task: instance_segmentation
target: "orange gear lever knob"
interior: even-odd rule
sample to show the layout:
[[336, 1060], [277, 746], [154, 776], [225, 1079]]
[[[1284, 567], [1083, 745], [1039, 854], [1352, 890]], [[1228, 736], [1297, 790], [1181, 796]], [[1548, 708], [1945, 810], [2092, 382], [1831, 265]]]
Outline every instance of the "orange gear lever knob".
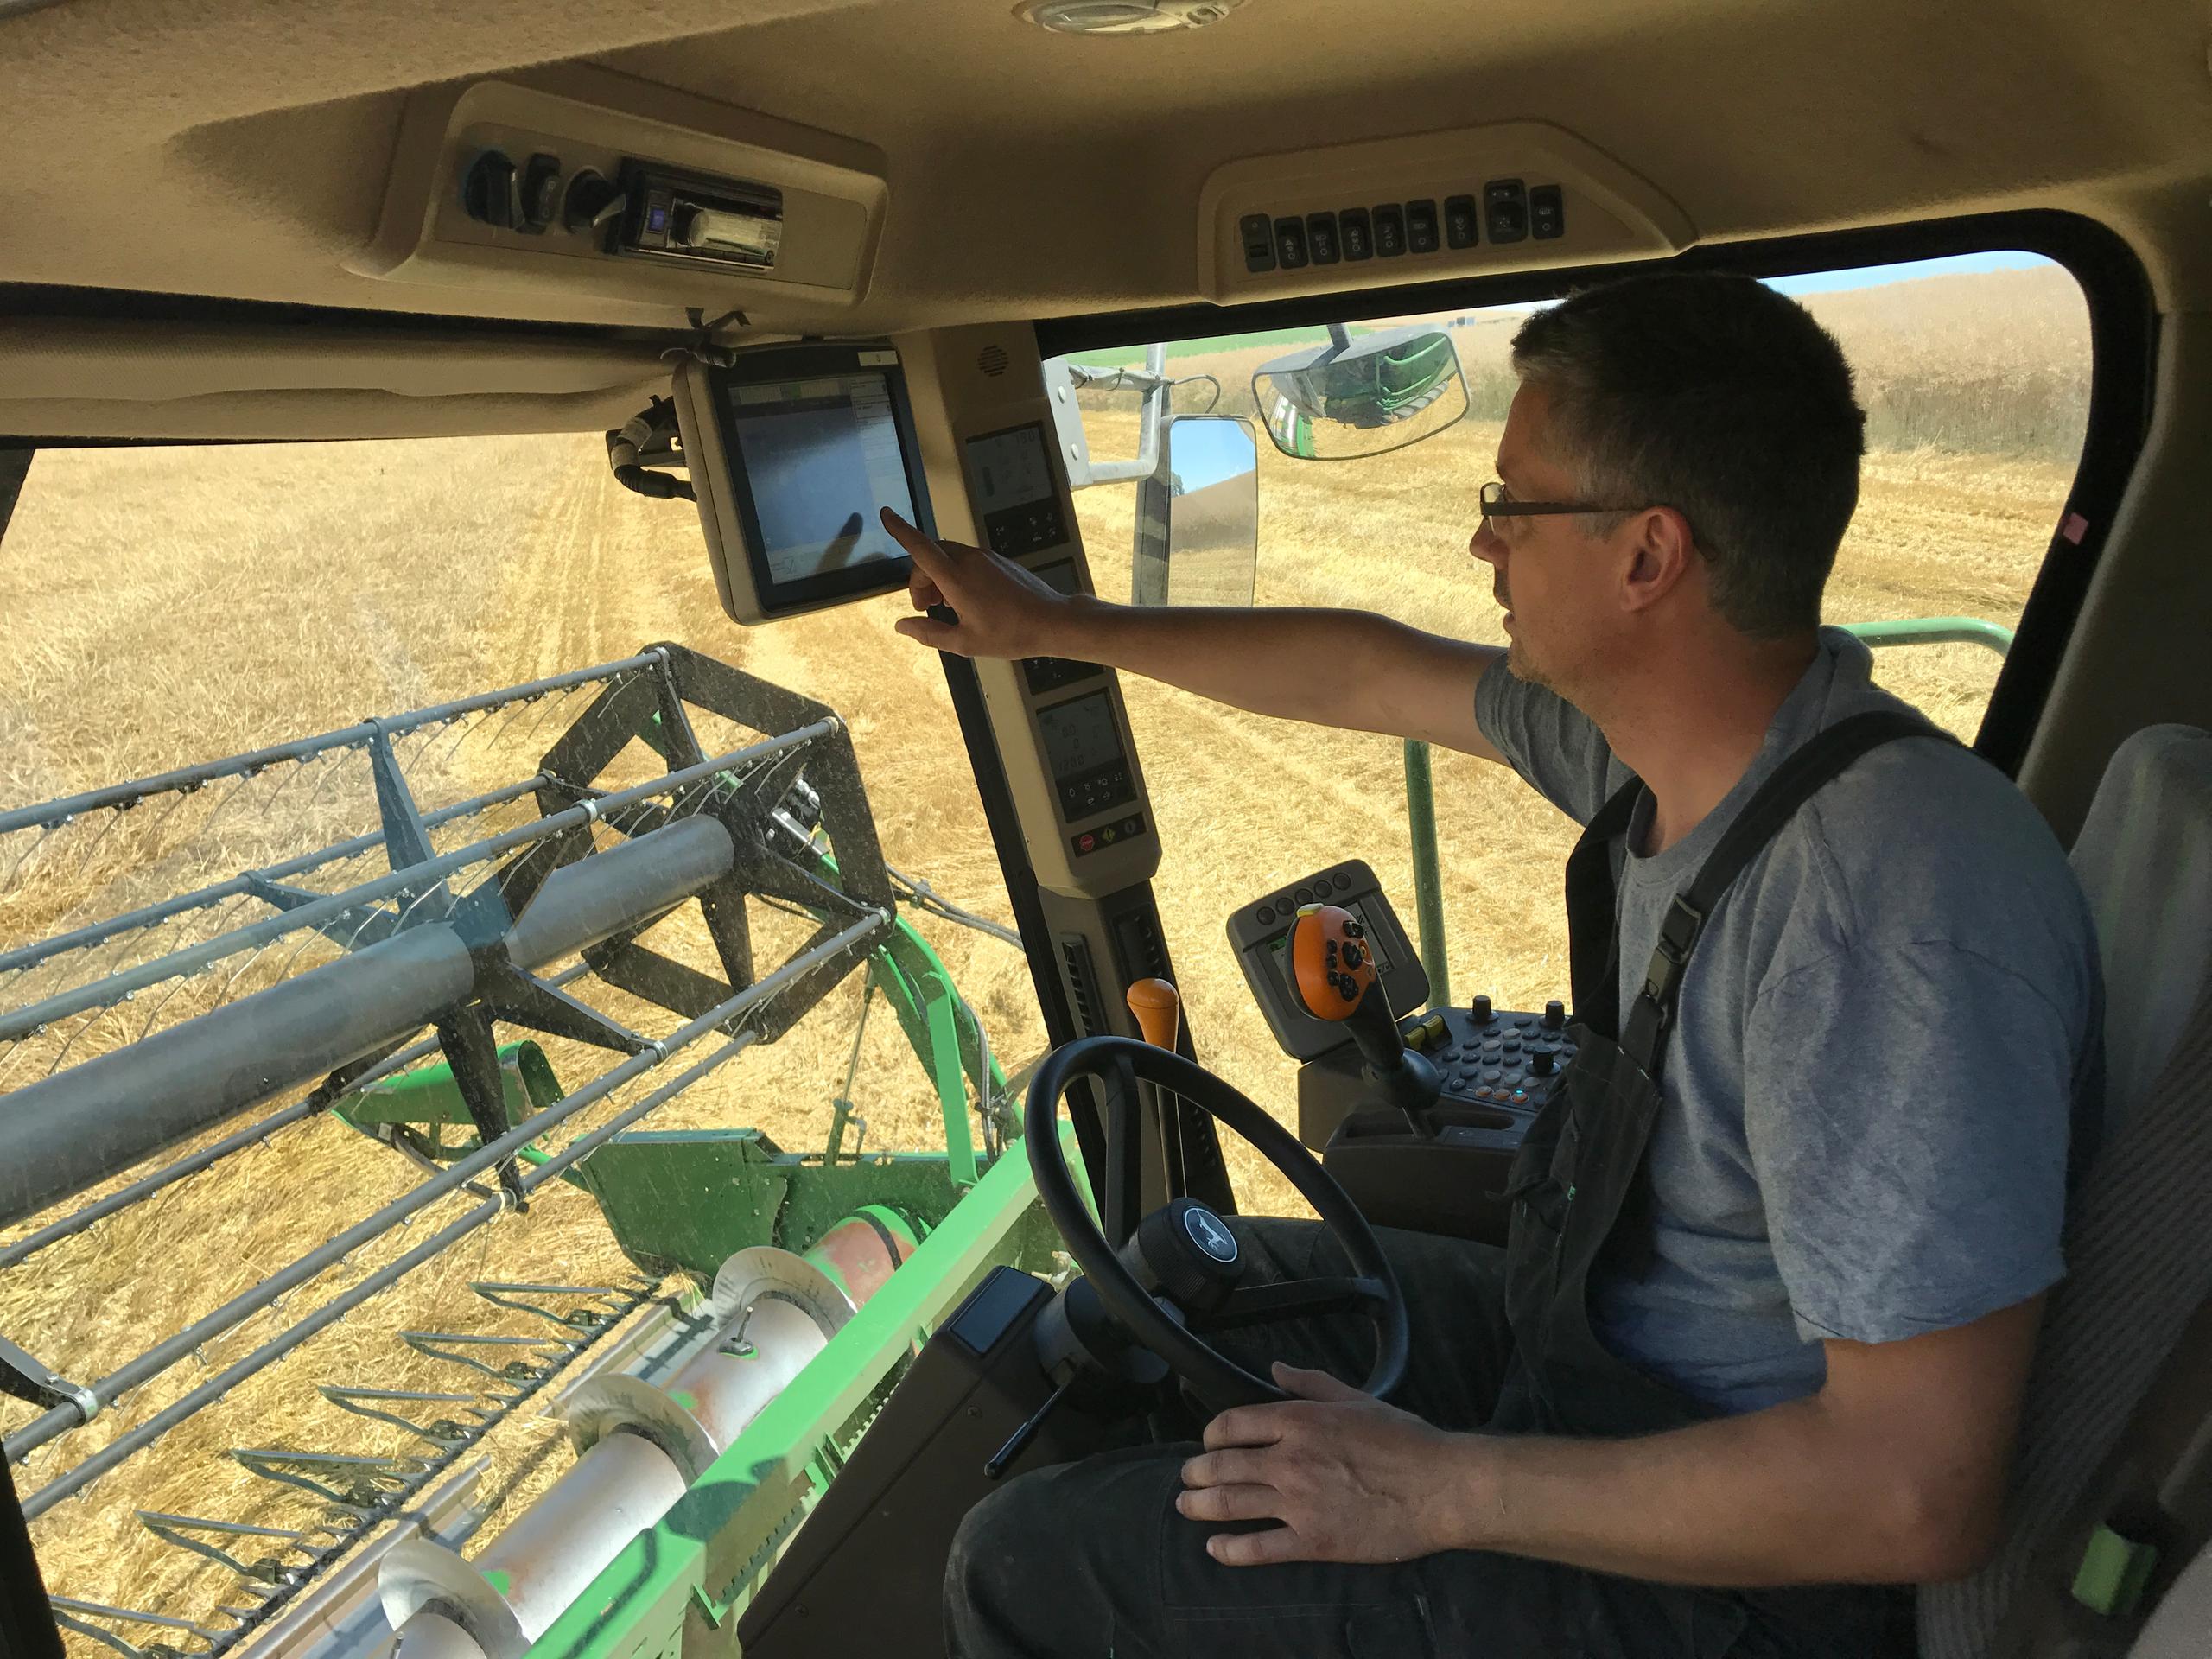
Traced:
[[1180, 995], [1173, 982], [1159, 978], [1147, 978], [1135, 982], [1128, 988], [1127, 1002], [1147, 1043], [1174, 1052], [1179, 1034]]
[[1327, 1021], [1349, 1020], [1376, 979], [1376, 968], [1363, 926], [1347, 909], [1332, 905], [1302, 906], [1294, 924], [1289, 943], [1289, 981], [1293, 994], [1306, 1013]]

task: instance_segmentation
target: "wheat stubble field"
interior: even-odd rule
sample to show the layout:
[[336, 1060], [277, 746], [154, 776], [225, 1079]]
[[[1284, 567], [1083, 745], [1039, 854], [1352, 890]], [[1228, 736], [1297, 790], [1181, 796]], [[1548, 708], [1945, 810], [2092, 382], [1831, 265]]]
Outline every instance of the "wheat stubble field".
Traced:
[[[721, 615], [689, 506], [629, 496], [609, 480], [595, 434], [458, 441], [46, 453], [38, 459], [0, 555], [10, 649], [0, 664], [0, 810], [681, 640], [830, 704], [849, 721], [888, 859], [964, 907], [1011, 919], [936, 659], [893, 633], [899, 595], [744, 632]], [[1815, 301], [1855, 353], [1876, 414], [1862, 505], [1829, 594], [1832, 620], [1960, 613], [2014, 623], [2073, 471], [2056, 384], [2087, 365], [2080, 302], [2056, 271], [1946, 278]], [[588, 1198], [556, 1186], [524, 1216], [492, 1225], [34, 1525], [50, 1588], [77, 1598], [206, 1617], [220, 1602], [224, 1575], [151, 1540], [131, 1517], [137, 1506], [291, 1526], [302, 1509], [220, 1455], [238, 1445], [397, 1451], [399, 1435], [335, 1414], [314, 1392], [326, 1380], [452, 1389], [454, 1374], [397, 1348], [400, 1328], [504, 1330], [461, 1282], [479, 1277], [605, 1282], [624, 1267]], [[1155, 886], [1201, 1060], [1287, 1119], [1294, 1070], [1268, 1038], [1219, 931], [1229, 910], [1305, 870], [1355, 854], [1371, 861], [1410, 919], [1413, 892], [1397, 741], [1295, 727], [1124, 681], [1166, 854]], [[70, 1376], [98, 1376], [415, 1182], [410, 1166], [334, 1120], [317, 1119], [0, 1274], [0, 1332]], [[1421, 448], [1353, 467], [1297, 465], [1262, 448], [1259, 603], [1359, 606], [1470, 639], [1501, 642], [1487, 576], [1465, 549], [1497, 428], [1474, 418]], [[1515, 779], [1464, 756], [1435, 760], [1454, 996], [1490, 990], [1503, 1007], [1538, 1006], [1566, 982], [1558, 874], [1573, 829]], [[781, 1044], [743, 1057], [652, 1121], [656, 1127], [753, 1123], [794, 1148], [820, 1144], [851, 1047], [858, 985], [849, 982]], [[79, 925], [135, 889], [129, 838], [10, 886], [13, 850], [0, 846], [0, 950]], [[404, 1237], [303, 1289], [286, 1316], [264, 1315], [16, 1471], [32, 1491], [405, 1246]], [[1024, 963], [1001, 942], [920, 917], [1012, 1070], [1042, 1045]], [[940, 1144], [928, 1084], [881, 1010], [869, 1023], [856, 1093], [875, 1148]], [[1997, 664], [1976, 648], [1944, 645], [1885, 657], [1883, 677], [1955, 729], [1970, 734]], [[155, 858], [202, 881], [307, 842], [278, 804]], [[525, 1410], [493, 1443], [492, 1494], [512, 1510], [566, 1466], [557, 1424]], [[1133, 486], [1077, 497], [1098, 590], [1126, 595]], [[1284, 1189], [1241, 1147], [1230, 1152], [1247, 1209], [1281, 1207]], [[522, 774], [464, 753], [446, 763], [450, 798]], [[1495, 375], [1506, 323], [1461, 330], [1471, 382]], [[1093, 412], [1094, 453], [1133, 450], [1134, 413]], [[0, 1428], [23, 1422], [29, 1408], [0, 1399]], [[412, 1237], [458, 1212], [435, 1206]]]

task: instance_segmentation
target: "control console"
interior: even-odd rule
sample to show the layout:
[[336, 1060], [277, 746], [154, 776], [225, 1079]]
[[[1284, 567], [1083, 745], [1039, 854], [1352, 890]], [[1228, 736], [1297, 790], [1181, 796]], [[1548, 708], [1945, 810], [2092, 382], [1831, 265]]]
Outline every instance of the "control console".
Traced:
[[1552, 1097], [1576, 1051], [1561, 1001], [1550, 1001], [1541, 1014], [1502, 1010], [1480, 995], [1469, 1007], [1418, 1011], [1428, 987], [1412, 944], [1369, 867], [1357, 860], [1328, 868], [1232, 914], [1228, 930], [1247, 980], [1283, 1049], [1305, 1062], [1299, 1072], [1299, 1135], [1374, 1223], [1503, 1243], [1508, 1215], [1501, 1195], [1512, 1159], [1537, 1114]]

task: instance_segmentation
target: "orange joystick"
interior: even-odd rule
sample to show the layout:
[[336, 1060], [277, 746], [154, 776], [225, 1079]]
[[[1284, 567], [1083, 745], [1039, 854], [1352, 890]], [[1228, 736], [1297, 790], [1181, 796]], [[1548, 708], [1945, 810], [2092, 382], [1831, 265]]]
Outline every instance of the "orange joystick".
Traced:
[[1127, 993], [1128, 1004], [1148, 1044], [1175, 1051], [1179, 1033], [1180, 1006], [1179, 993], [1173, 983], [1162, 978], [1147, 978], [1132, 982]]
[[1420, 1135], [1433, 1134], [1426, 1116], [1441, 1095], [1442, 1079], [1433, 1062], [1406, 1048], [1378, 974], [1365, 928], [1349, 910], [1332, 905], [1308, 905], [1300, 909], [1292, 928], [1286, 953], [1289, 987], [1294, 1001], [1305, 1012], [1322, 1020], [1344, 1023], [1365, 1061], [1367, 1074]]
[[1289, 962], [1293, 995], [1305, 1012], [1322, 1020], [1338, 1021], [1349, 1020], [1376, 979], [1371, 950], [1366, 943], [1364, 928], [1349, 911], [1333, 905], [1308, 906], [1300, 910], [1290, 937]]

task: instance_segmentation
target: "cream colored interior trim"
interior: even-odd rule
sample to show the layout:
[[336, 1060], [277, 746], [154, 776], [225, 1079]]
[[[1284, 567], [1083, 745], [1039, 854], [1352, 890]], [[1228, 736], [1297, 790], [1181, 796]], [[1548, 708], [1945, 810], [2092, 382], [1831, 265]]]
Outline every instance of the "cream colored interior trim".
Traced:
[[2120, 505], [2086, 601], [2020, 773], [2021, 785], [2070, 843], [2113, 750], [2136, 729], [2165, 721], [2212, 728], [2212, 677], [2204, 671], [2207, 619], [2212, 617], [2212, 531], [2207, 522], [2205, 455], [2212, 453], [2212, 313], [2170, 313], [2161, 321], [2152, 424], [2129, 490]]
[[98, 397], [120, 402], [157, 403], [188, 397], [280, 391], [375, 390], [412, 397], [495, 394], [570, 394], [629, 385], [666, 372], [658, 347], [555, 339], [517, 340], [452, 334], [349, 334], [296, 327], [282, 332], [236, 326], [51, 321], [31, 323], [0, 321], [0, 384], [9, 402]]
[[[628, 301], [658, 308], [695, 306], [719, 311], [792, 297], [849, 305], [867, 295], [888, 197], [884, 156], [864, 144], [589, 67], [572, 64], [517, 77], [420, 90], [408, 98], [378, 229], [370, 243], [344, 261], [354, 274], [404, 282]], [[469, 218], [461, 202], [459, 180], [475, 154], [502, 148], [520, 165], [538, 150], [558, 156], [569, 171], [589, 165], [612, 179], [625, 156], [777, 187], [785, 194], [785, 242], [773, 272], [747, 275], [707, 264], [684, 268], [603, 253], [592, 238], [556, 228], [540, 236], [496, 229]]]
[[[1232, 162], [1211, 173], [1200, 192], [1198, 228], [1200, 287], [1210, 299], [1237, 302], [1333, 291], [1356, 278], [1361, 285], [1422, 282], [1502, 271], [1665, 256], [1691, 245], [1697, 233], [1688, 214], [1660, 189], [1569, 131], [1542, 123], [1516, 122], [1265, 156]], [[1263, 273], [1246, 271], [1238, 224], [1246, 214], [1304, 215], [1308, 212], [1474, 194], [1490, 179], [1562, 185], [1567, 204], [1565, 235], [1494, 245], [1487, 233], [1471, 248]]]

